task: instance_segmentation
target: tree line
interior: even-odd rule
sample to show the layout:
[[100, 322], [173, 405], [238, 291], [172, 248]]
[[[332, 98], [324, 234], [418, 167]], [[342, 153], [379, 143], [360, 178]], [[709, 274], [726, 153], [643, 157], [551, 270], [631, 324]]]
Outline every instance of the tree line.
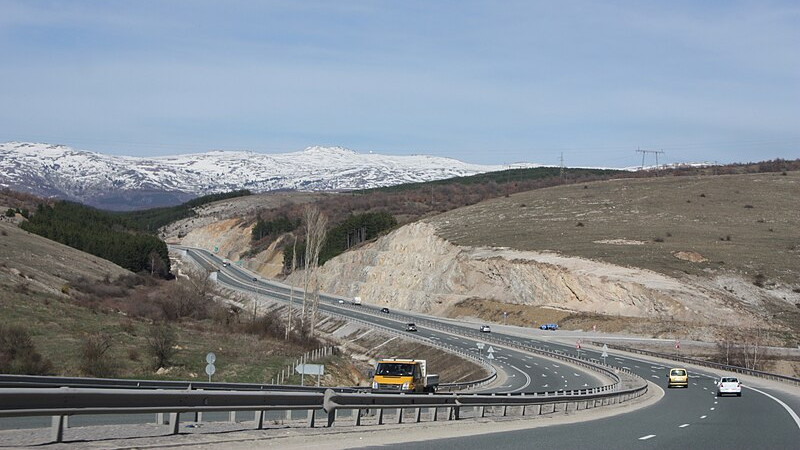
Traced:
[[[326, 231], [324, 240], [319, 250], [318, 263], [320, 265], [344, 252], [350, 247], [366, 240], [373, 239], [382, 233], [397, 226], [398, 222], [389, 212], [371, 212], [353, 215]], [[297, 242], [296, 247], [288, 245], [284, 248], [284, 272], [290, 273], [293, 267], [305, 267], [305, 255], [307, 254], [306, 241]], [[355, 240], [351, 238], [355, 233], [359, 233], [361, 238]], [[296, 263], [294, 259], [295, 254], [297, 258]]]
[[122, 267], [137, 273], [145, 271], [164, 277], [170, 277], [170, 266], [166, 244], [157, 237], [135, 229], [131, 229], [128, 223], [118, 215], [72, 202], [60, 201], [51, 205], [39, 204], [36, 210], [28, 219], [19, 226], [25, 230], [110, 261]]

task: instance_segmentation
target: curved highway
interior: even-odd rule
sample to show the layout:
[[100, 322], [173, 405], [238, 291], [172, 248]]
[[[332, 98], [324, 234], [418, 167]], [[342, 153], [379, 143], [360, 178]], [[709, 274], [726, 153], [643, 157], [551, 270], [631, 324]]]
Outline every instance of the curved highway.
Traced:
[[[668, 366], [610, 352], [607, 363], [626, 368], [664, 388], [665, 394], [662, 400], [637, 412], [586, 422], [499, 433], [380, 446], [384, 448], [425, 449], [457, 448], [462, 449], [505, 448], [530, 448], [534, 443], [562, 448], [636, 448], [683, 449], [690, 448], [737, 449], [741, 448], [778, 449], [800, 448], [800, 388], [770, 388], [768, 383], [745, 384], [741, 397], [717, 397], [714, 379], [719, 375], [709, 370], [690, 370], [690, 386], [682, 389], [667, 389], [665, 379]], [[524, 392], [578, 388], [603, 384], [596, 377], [551, 360], [488, 343], [496, 348], [494, 363], [509, 375], [506, 380], [491, 390], [498, 392]], [[434, 318], [409, 313], [382, 315], [376, 307], [339, 305], [337, 296], [321, 296], [320, 308], [402, 331], [404, 322], [426, 323]], [[288, 287], [261, 280], [253, 281], [253, 276], [238, 268], [228, 266], [217, 273], [220, 282], [283, 300], [288, 298]], [[434, 341], [439, 341], [477, 353], [475, 344], [480, 336], [473, 327], [453, 325], [448, 321], [441, 321], [449, 326], [448, 333], [420, 326], [419, 336]], [[492, 332], [492, 337], [512, 341], [526, 341], [538, 346], [573, 354], [577, 351], [573, 346]], [[184, 248], [191, 257], [210, 270], [220, 269], [219, 259], [207, 251]], [[600, 359], [602, 354], [594, 350], [583, 349], [584, 356]]]
[[[477, 329], [449, 324], [442, 329], [442, 324], [438, 323], [435, 329], [425, 325], [435, 322], [430, 317], [404, 312], [381, 313], [380, 308], [365, 305], [353, 306], [347, 301], [339, 304], [340, 297], [321, 294], [319, 308], [323, 312], [329, 312], [406, 334], [405, 324], [412, 321], [418, 325], [418, 330], [412, 338], [427, 340], [432, 344], [440, 343], [463, 352], [487, 356], [491, 346], [492, 364], [498, 369], [500, 384], [496, 383], [480, 392], [515, 393], [582, 389], [608, 384], [608, 381], [598, 378], [596, 374], [567, 364], [511, 348], [502, 344], [493, 343], [493, 334], [480, 333]], [[220, 259], [207, 251], [180, 247], [175, 247], [186, 251], [188, 255], [208, 270], [217, 272], [217, 282], [242, 290], [253, 292], [279, 301], [288, 302], [290, 297], [290, 287], [271, 281], [263, 280], [246, 271], [231, 265], [223, 268]], [[480, 351], [476, 345], [480, 342], [484, 343], [484, 349]]]

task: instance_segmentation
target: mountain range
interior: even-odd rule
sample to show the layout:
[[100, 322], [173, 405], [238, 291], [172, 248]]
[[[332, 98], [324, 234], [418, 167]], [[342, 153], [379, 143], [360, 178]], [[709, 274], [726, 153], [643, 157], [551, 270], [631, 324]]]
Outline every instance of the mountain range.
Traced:
[[[399, 156], [357, 152], [339, 147], [311, 147], [292, 153], [266, 154], [249, 151], [219, 151], [171, 156], [151, 157], [116, 156], [74, 149], [67, 146], [38, 143], [9, 142], [0, 145], [0, 187], [50, 198], [65, 199], [108, 210], [130, 210], [175, 205], [205, 194], [245, 189], [258, 193], [281, 190], [338, 191], [390, 186], [404, 183], [429, 181], [509, 169], [508, 165], [476, 165], [449, 158], [421, 155]], [[532, 164], [513, 164], [514, 168], [539, 166]]]

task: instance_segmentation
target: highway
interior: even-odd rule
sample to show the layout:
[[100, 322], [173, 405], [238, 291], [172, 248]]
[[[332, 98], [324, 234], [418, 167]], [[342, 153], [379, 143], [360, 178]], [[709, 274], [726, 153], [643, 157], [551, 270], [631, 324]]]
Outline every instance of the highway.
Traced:
[[[717, 375], [708, 370], [690, 370], [690, 384], [688, 388], [666, 389], [666, 373], [670, 366], [610, 352], [608, 363], [631, 370], [666, 390], [663, 399], [655, 404], [635, 412], [593, 421], [492, 434], [382, 445], [381, 448], [436, 449], [530, 448], [539, 444], [543, 447], [616, 449], [639, 448], [679, 449], [694, 448], [730, 449], [749, 448], [779, 449], [800, 448], [800, 389], [788, 387], [776, 388], [767, 383], [754, 382], [745, 385], [741, 397], [716, 397], [715, 379]], [[492, 392], [528, 392], [550, 390], [562, 385], [566, 389], [597, 385], [600, 381], [591, 375], [548, 359], [498, 346], [493, 363], [508, 374], [507, 381], [492, 387]], [[338, 297], [324, 295], [319, 308], [400, 330], [405, 322], [425, 323], [434, 318], [405, 312], [382, 316], [378, 309], [367, 306], [338, 305]], [[219, 272], [218, 281], [240, 289], [250, 290], [284, 300], [288, 297], [288, 287], [260, 280], [253, 282], [252, 275], [230, 265]], [[420, 326], [419, 337], [444, 342], [473, 351], [480, 336], [474, 327], [454, 325], [450, 334]], [[502, 334], [494, 331], [492, 337], [514, 340], [523, 340], [551, 349], [575, 354], [575, 346], [549, 341]], [[188, 254], [210, 270], [217, 270], [216, 257], [205, 251], [187, 249]], [[585, 356], [601, 359], [599, 351], [583, 349]]]
[[[524, 352], [487, 341], [492, 337], [473, 328], [457, 325], [447, 325], [449, 332], [426, 327], [433, 319], [427, 316], [405, 312], [394, 311], [389, 314], [380, 312], [380, 308], [364, 305], [351, 305], [349, 301], [339, 304], [340, 297], [321, 294], [319, 308], [323, 312], [335, 313], [353, 319], [370, 323], [406, 334], [410, 337], [427, 340], [432, 344], [443, 343], [465, 352], [487, 354], [492, 346], [493, 365], [503, 373], [500, 377], [504, 382], [480, 391], [509, 393], [550, 391], [580, 389], [608, 384], [607, 380], [598, 378], [597, 374], [530, 353]], [[237, 289], [257, 293], [280, 301], [289, 302], [290, 288], [282, 284], [260, 279], [245, 271], [232, 265], [221, 267], [218, 259], [209, 252], [192, 249], [186, 249], [188, 255], [208, 270], [217, 270], [217, 281]], [[405, 330], [405, 324], [412, 321], [418, 325], [418, 331], [411, 337]], [[478, 341], [485, 343], [482, 352], [477, 346]]]

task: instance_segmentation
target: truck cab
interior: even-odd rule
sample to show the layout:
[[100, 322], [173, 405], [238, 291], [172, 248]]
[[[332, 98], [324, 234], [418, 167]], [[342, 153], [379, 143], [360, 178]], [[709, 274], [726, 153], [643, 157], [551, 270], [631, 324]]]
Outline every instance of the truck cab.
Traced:
[[425, 360], [398, 359], [381, 359], [377, 364], [374, 373], [372, 385], [373, 392], [396, 393], [411, 393], [434, 392], [438, 383], [438, 375], [428, 374]]

